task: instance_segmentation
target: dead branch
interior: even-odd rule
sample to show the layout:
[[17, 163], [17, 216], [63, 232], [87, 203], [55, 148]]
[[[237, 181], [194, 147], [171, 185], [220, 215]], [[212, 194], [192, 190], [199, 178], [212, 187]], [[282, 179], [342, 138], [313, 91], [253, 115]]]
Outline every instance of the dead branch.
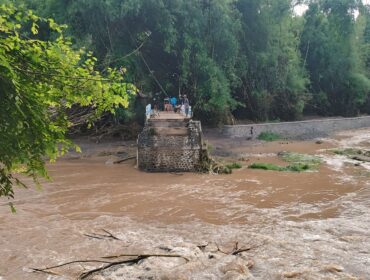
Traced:
[[120, 255], [107, 256], [101, 258], [103, 259], [114, 259], [124, 257], [141, 257], [145, 258], [154, 257], [158, 257], [175, 258], [182, 258], [186, 260], [187, 262], [190, 261], [189, 259], [185, 257], [180, 255], [168, 254], [122, 254]]
[[103, 240], [104, 238], [105, 237], [101, 237], [95, 234], [83, 234], [84, 236], [92, 238], [97, 239]]
[[119, 238], [115, 236], [110, 232], [105, 229], [103, 229], [101, 230], [108, 234], [107, 237], [109, 237], [116, 240], [122, 240], [120, 239]]
[[236, 241], [233, 249], [232, 252], [228, 253], [231, 255], [236, 255], [240, 253], [248, 251], [252, 249], [252, 247], [244, 248], [239, 248], [239, 243], [240, 242]]
[[73, 264], [82, 263], [102, 263], [106, 265], [89, 271], [81, 274], [80, 279], [84, 279], [95, 272], [102, 271], [112, 266], [122, 264], [128, 263], [133, 264], [137, 263], [142, 260], [151, 257], [159, 257], [184, 258], [187, 262], [190, 260], [185, 257], [180, 255], [160, 254], [121, 254], [123, 255], [101, 257], [104, 259], [114, 259], [122, 257], [136, 257], [136, 258], [128, 260], [115, 261], [97, 260], [77, 260], [64, 263], [57, 265], [44, 268], [29, 268], [34, 272], [40, 272], [49, 274], [54, 275], [60, 275], [56, 273], [49, 270]]
[[102, 240], [105, 239], [112, 239], [122, 241], [122, 240], [117, 237], [110, 232], [104, 229], [100, 229], [106, 233], [107, 234], [100, 234], [96, 233], [88, 234], [83, 234], [83, 235], [88, 237]]
[[143, 260], [148, 258], [151, 257], [171, 257], [182, 258], [186, 260], [187, 262], [190, 260], [185, 257], [179, 255], [153, 254], [133, 255], [135, 254], [125, 254], [121, 255], [113, 256], [102, 257], [105, 258], [113, 258], [128, 257], [135, 256], [136, 258], [128, 260], [126, 260], [111, 262], [101, 267], [82, 273], [79, 277], [80, 280], [85, 279], [93, 274], [97, 272], [103, 271], [111, 267], [116, 265], [127, 264], [136, 264]]
[[126, 161], [133, 159], [136, 159], [136, 156], [130, 156], [132, 157], [128, 157], [124, 159], [118, 160], [113, 162], [113, 164], [119, 164]]
[[[100, 263], [105, 264], [99, 267], [82, 273], [79, 277], [80, 280], [85, 279], [95, 273], [103, 271], [113, 266], [124, 264], [137, 264], [141, 261], [148, 258], [152, 257], [175, 258], [182, 258], [187, 262], [191, 261], [188, 258], [180, 255], [170, 254], [121, 254], [119, 255], [106, 256], [99, 258], [103, 260], [80, 260], [72, 261], [65, 263], [40, 269], [38, 268], [29, 268], [34, 272], [40, 272], [49, 274], [54, 275], [60, 275], [56, 273], [49, 270], [73, 264], [82, 263]], [[239, 242], [235, 242], [235, 244], [231, 252], [226, 252], [222, 251], [216, 242], [217, 251], [226, 255], [237, 255], [243, 252], [249, 251], [255, 249], [264, 245], [265, 243], [259, 245], [239, 248]], [[107, 235], [101, 234], [83, 234], [86, 236], [99, 239], [110, 238], [116, 240], [121, 240], [106, 229], [102, 229]], [[200, 245], [196, 246], [201, 250], [204, 251], [209, 244]], [[108, 260], [113, 259], [125, 258], [123, 257], [130, 258], [131, 256], [131, 259], [111, 261]]]
[[237, 255], [243, 252], [245, 252], [256, 249], [257, 248], [261, 247], [266, 244], [265, 243], [265, 242], [259, 245], [252, 246], [244, 248], [238, 248], [238, 242], [236, 242], [234, 249], [230, 254], [233, 255]]
[[234, 247], [231, 252], [226, 252], [220, 249], [220, 248], [217, 243], [215, 244], [217, 248], [217, 251], [215, 252], [219, 252], [222, 253], [226, 255], [237, 255], [243, 252], [246, 252], [260, 247], [266, 244], [264, 243], [259, 245], [242, 248], [239, 248], [239, 243], [240, 242], [236, 241]]
[[240, 253], [244, 252], [249, 251], [255, 248], [256, 247], [249, 247], [247, 248], [243, 248], [236, 250], [231, 253], [231, 255], [238, 255]]
[[97, 272], [103, 271], [113, 266], [123, 264], [135, 264], [144, 259], [146, 258], [144, 258], [136, 257], [138, 258], [127, 260], [119, 261], [108, 263], [108, 264], [101, 267], [90, 270], [81, 274], [78, 279], [83, 280], [81, 279], [85, 279], [93, 274]]
[[56, 276], [60, 276], [61, 275], [52, 271], [48, 271], [43, 269], [32, 268], [30, 269], [34, 272], [39, 272], [47, 274]]
[[35, 272], [43, 272], [51, 274], [55, 274], [54, 273], [49, 271], [51, 269], [59, 268], [65, 266], [72, 264], [81, 263], [112, 263], [108, 261], [98, 260], [75, 260], [77, 261], [72, 261], [65, 263], [40, 269], [38, 268], [29, 268]]

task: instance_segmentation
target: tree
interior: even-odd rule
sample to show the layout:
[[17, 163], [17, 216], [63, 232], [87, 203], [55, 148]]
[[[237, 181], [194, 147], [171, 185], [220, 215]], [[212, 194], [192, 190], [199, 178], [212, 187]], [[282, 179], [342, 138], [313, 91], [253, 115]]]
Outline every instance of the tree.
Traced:
[[[103, 64], [99, 69], [103, 70], [106, 65], [118, 68], [124, 64], [127, 69], [126, 81], [133, 83], [149, 96], [163, 97], [170, 95], [187, 94], [190, 98], [196, 117], [207, 123], [222, 123], [230, 120], [231, 112], [238, 118], [249, 118], [257, 121], [272, 119], [289, 120], [301, 118], [304, 113], [326, 115], [355, 115], [369, 110], [369, 54], [368, 50], [369, 24], [369, 8], [357, 0], [127, 0], [102, 1], [98, 0], [26, 0], [11, 0], [19, 3], [23, 3], [47, 16], [55, 17], [58, 21], [69, 25], [68, 34], [72, 36], [75, 46], [88, 46]], [[127, 119], [142, 115], [137, 102], [131, 102], [130, 111], [122, 114]], [[302, 3], [309, 3], [309, 8], [303, 17], [294, 14], [293, 6]], [[48, 33], [43, 31], [44, 38], [48, 38]]]
[[[369, 80], [370, 78], [370, 5], [361, 5], [359, 11], [359, 15], [357, 20], [356, 29], [356, 33], [357, 47], [359, 48], [360, 58], [360, 64], [361, 62], [364, 73]], [[367, 92], [367, 101], [362, 104], [361, 112], [365, 113], [370, 114], [370, 94]]]
[[[216, 123], [222, 121], [235, 105], [231, 94], [239, 80], [235, 78], [239, 52], [238, 40], [237, 36], [240, 30], [238, 15], [231, 0], [157, 0], [99, 1], [95, 0], [87, 1], [81, 0], [69, 1], [49, 0], [42, 13], [54, 16], [60, 21], [68, 24], [77, 44], [88, 45], [92, 49], [99, 59], [112, 66], [118, 67], [123, 63], [127, 68], [129, 81], [133, 82], [144, 92], [153, 96], [158, 93], [163, 97], [169, 95], [188, 94], [196, 115], [204, 121]], [[134, 56], [125, 56], [135, 50]]]
[[302, 114], [308, 97], [307, 90], [308, 79], [302, 63], [301, 56], [298, 48], [300, 30], [296, 20], [293, 16], [290, 0], [238, 0], [237, 6], [242, 15], [242, 21], [243, 31], [241, 35], [242, 54], [244, 55], [244, 63], [246, 70], [242, 77], [243, 83], [237, 100], [245, 104], [244, 112], [253, 118], [261, 120], [274, 119], [281, 119], [286, 120], [299, 118]]
[[[84, 0], [69, 1], [49, 0], [43, 12], [69, 24], [78, 44], [89, 44], [100, 59], [113, 66], [118, 66], [122, 63], [127, 66], [130, 80], [136, 84], [145, 92], [154, 94], [160, 92], [162, 96], [169, 95], [187, 94], [191, 99], [195, 115], [203, 121], [217, 123], [228, 121], [231, 112], [238, 106], [245, 109], [236, 111], [239, 117], [251, 117], [255, 119], [266, 119], [270, 118], [293, 119], [301, 116], [307, 97], [307, 79], [298, 48], [300, 31], [293, 16], [290, 0], [271, 1], [267, 0], [147, 0], [110, 1]], [[137, 49], [136, 56], [124, 57], [133, 49]]]
[[[97, 119], [104, 111], [112, 111], [119, 106], [127, 107], [130, 92], [135, 90], [134, 86], [125, 82], [121, 71], [107, 68], [104, 76], [96, 70], [96, 60], [91, 53], [82, 49], [74, 50], [69, 39], [65, 38], [63, 34], [65, 27], [55, 23], [53, 19], [47, 19], [36, 16], [31, 10], [26, 10], [10, 5], [0, 5], [0, 159], [0, 195], [9, 198], [14, 197], [14, 184], [25, 186], [18, 178], [14, 176], [14, 172], [26, 174], [32, 178], [37, 185], [39, 177], [48, 177], [44, 162], [45, 157], [53, 161], [72, 147], [79, 149], [65, 136], [71, 123], [68, 118], [67, 109], [76, 104], [93, 107]], [[51, 39], [47, 40], [40, 39], [46, 32]]]
[[312, 111], [315, 111], [325, 115], [342, 115], [346, 116], [357, 115], [361, 106], [366, 100], [370, 87], [370, 82], [366, 74], [365, 68], [360, 58], [361, 39], [363, 34], [356, 33], [356, 23], [355, 12], [359, 9], [361, 2], [356, 0], [321, 0], [317, 1], [312, 1], [305, 16], [306, 21], [302, 35], [301, 46], [301, 50], [305, 57], [305, 64], [309, 72], [311, 83], [311, 91], [313, 95], [313, 99], [310, 105]]

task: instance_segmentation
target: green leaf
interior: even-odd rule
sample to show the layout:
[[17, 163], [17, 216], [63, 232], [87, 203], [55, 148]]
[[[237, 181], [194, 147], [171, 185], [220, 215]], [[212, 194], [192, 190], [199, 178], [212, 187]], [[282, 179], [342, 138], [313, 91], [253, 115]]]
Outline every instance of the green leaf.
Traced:
[[32, 24], [31, 31], [34, 35], [38, 34], [38, 30], [39, 26], [34, 22]]

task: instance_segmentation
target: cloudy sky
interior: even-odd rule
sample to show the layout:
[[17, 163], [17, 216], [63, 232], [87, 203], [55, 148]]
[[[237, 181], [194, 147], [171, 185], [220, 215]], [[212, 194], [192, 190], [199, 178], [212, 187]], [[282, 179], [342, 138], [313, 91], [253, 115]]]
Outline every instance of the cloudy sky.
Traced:
[[[305, 5], [299, 5], [295, 7], [295, 13], [299, 15], [301, 15], [307, 10], [307, 6]], [[370, 0], [363, 0], [363, 3], [368, 4], [370, 4]]]

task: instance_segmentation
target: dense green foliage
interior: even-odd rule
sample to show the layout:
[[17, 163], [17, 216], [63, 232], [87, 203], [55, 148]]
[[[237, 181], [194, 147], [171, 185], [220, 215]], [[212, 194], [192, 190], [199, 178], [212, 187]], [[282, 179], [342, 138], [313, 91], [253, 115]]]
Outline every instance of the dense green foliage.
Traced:
[[[17, 0], [17, 2], [25, 2], [32, 8], [69, 26], [68, 32], [75, 38], [76, 46], [86, 46], [93, 50], [95, 55], [107, 65], [119, 67], [124, 64], [128, 69], [128, 79], [149, 96], [159, 96], [187, 94], [190, 98], [196, 116], [204, 121], [216, 123], [231, 121], [232, 114], [236, 117], [257, 120], [287, 120], [298, 119], [304, 114], [337, 115], [354, 115], [369, 111], [370, 22], [369, 7], [363, 5], [360, 0], [311, 0], [306, 1], [274, 0], [114, 0], [107, 1], [91, 0], [47, 0]], [[295, 16], [293, 3], [308, 2], [309, 8], [304, 16]], [[133, 105], [130, 110], [137, 112], [139, 107]], [[135, 114], [130, 113], [129, 117], [134, 118]]]
[[305, 71], [301, 64], [300, 54], [298, 50], [299, 40], [299, 21], [293, 17], [291, 4], [291, 0], [239, 0], [236, 5], [241, 14], [242, 30], [240, 31], [241, 37], [241, 62], [246, 68], [246, 72], [241, 75], [242, 85], [234, 95], [246, 108], [239, 115], [261, 120], [274, 119], [281, 119], [286, 120], [299, 118], [303, 111], [305, 103], [308, 97], [306, 87], [308, 82]]
[[[367, 57], [369, 53], [367, 48], [366, 53], [360, 54], [363, 49], [364, 29], [361, 25], [368, 24], [363, 14], [368, 13], [368, 9], [360, 5], [361, 2], [357, 0], [326, 0], [324, 1], [316, 1], [310, 4], [309, 9], [305, 16], [305, 27], [303, 30], [301, 44], [301, 50], [305, 55], [305, 65], [309, 72], [311, 82], [310, 91], [313, 97], [310, 106], [312, 111], [324, 114], [349, 116], [358, 114], [364, 103], [366, 102], [370, 88], [369, 73], [364, 62], [361, 57], [363, 55]], [[360, 9], [360, 17], [355, 20], [355, 12]]]
[[[74, 145], [65, 137], [70, 124], [66, 111], [73, 105], [89, 106], [95, 109], [95, 117], [99, 117], [104, 112], [120, 107], [128, 107], [128, 91], [135, 88], [131, 85], [124, 83], [122, 73], [113, 69], [107, 68], [104, 76], [95, 69], [96, 58], [83, 50], [72, 50], [70, 41], [63, 36], [64, 27], [57, 24], [51, 19], [40, 18], [31, 11], [16, 8], [10, 5], [0, 5], [0, 139], [0, 196], [13, 197], [14, 193], [13, 184], [25, 185], [11, 175], [15, 172], [21, 172], [33, 178], [37, 185], [39, 176], [47, 177], [44, 162], [45, 156], [52, 161]], [[47, 36], [50, 40], [43, 40]]]
[[[13, 196], [11, 172], [16, 168], [37, 179], [37, 175], [46, 175], [43, 162], [44, 155], [54, 159], [72, 145], [64, 136], [70, 124], [65, 110], [76, 104], [95, 108], [96, 118], [104, 111], [115, 110], [117, 118], [130, 122], [143, 116], [143, 103], [133, 95], [126, 94], [132, 83], [145, 95], [157, 99], [169, 96], [188, 95], [196, 117], [206, 122], [215, 124], [233, 121], [233, 117], [258, 121], [300, 119], [304, 114], [352, 116], [370, 112], [370, 7], [357, 0], [141, 0], [0, 0], [0, 4], [12, 2], [18, 7], [25, 6], [35, 12], [29, 12], [9, 6], [0, 6], [0, 135], [0, 195]], [[295, 15], [293, 4], [301, 2], [308, 3], [308, 11], [302, 16]], [[66, 39], [63, 33], [69, 35], [72, 39]], [[87, 52], [79, 48], [90, 49], [92, 53]], [[68, 24], [68, 28], [55, 23]], [[37, 17], [34, 13], [41, 14], [44, 18]], [[123, 82], [123, 72], [127, 83]]]

